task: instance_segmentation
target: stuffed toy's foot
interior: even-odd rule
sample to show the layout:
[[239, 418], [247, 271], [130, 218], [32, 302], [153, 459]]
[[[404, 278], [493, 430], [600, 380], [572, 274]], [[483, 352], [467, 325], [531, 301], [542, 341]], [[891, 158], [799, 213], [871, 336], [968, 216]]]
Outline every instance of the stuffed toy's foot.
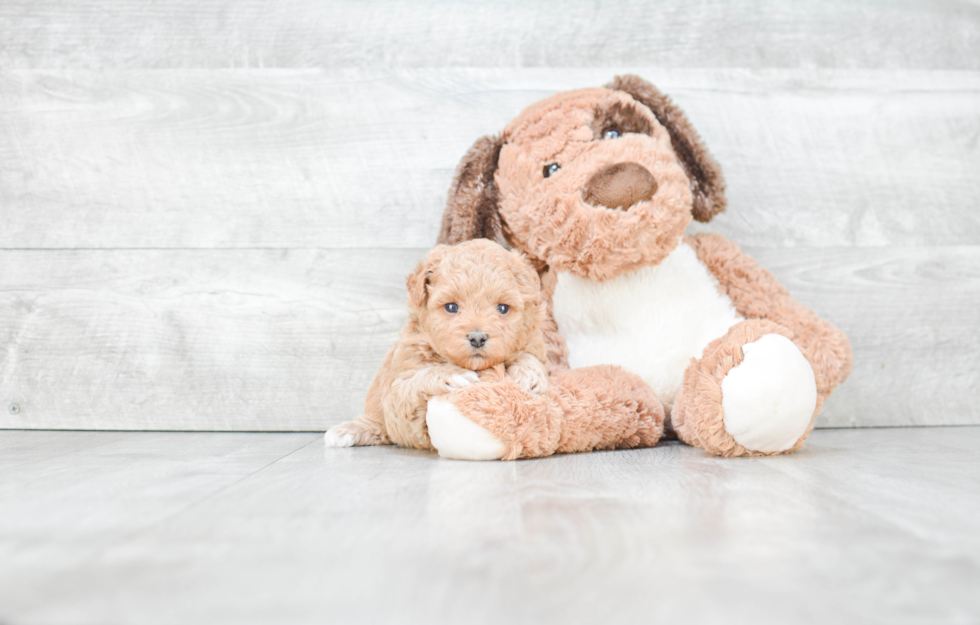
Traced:
[[506, 446], [487, 430], [461, 414], [453, 404], [439, 396], [428, 401], [426, 419], [430, 440], [441, 456], [445, 458], [467, 460], [499, 460], [506, 454]]
[[652, 390], [639, 377], [612, 366], [597, 366], [558, 373], [550, 379], [547, 395], [533, 396], [511, 382], [476, 384], [429, 401], [426, 419], [429, 437], [442, 457], [473, 460], [530, 458], [562, 453], [620, 448], [647, 447], [655, 445], [663, 431], [663, 406]]
[[701, 359], [691, 364], [686, 371], [681, 391], [675, 399], [671, 420], [679, 437], [685, 442], [722, 456], [770, 455], [799, 449], [812, 428], [817, 407], [817, 388], [811, 365], [792, 341], [788, 330], [766, 320], [748, 320], [733, 326], [727, 334], [707, 347]]

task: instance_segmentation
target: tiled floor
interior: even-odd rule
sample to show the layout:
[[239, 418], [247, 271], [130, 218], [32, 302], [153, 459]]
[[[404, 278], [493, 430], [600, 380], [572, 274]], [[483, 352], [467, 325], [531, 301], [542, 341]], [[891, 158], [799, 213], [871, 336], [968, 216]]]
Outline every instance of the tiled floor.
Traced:
[[980, 427], [965, 428], [822, 430], [814, 433], [806, 450], [792, 456], [738, 460], [715, 459], [675, 442], [647, 450], [598, 453], [509, 463], [469, 463], [441, 460], [432, 454], [395, 448], [325, 449], [318, 434], [242, 434], [0, 431], [0, 621], [3, 625], [153, 623], [635, 623], [979, 623], [980, 617]]

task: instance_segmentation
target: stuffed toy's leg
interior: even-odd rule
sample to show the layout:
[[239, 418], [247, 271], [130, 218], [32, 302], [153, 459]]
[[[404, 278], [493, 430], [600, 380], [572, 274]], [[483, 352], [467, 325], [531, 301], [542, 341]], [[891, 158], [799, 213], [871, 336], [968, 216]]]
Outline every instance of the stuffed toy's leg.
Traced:
[[699, 360], [692, 362], [685, 372], [682, 388], [675, 399], [671, 420], [676, 433], [682, 441], [721, 456], [748, 456], [777, 454], [799, 449], [810, 432], [819, 408], [817, 386], [812, 366], [794, 342], [790, 331], [771, 320], [745, 320], [731, 328], [727, 334], [708, 345]]
[[550, 378], [548, 393], [538, 396], [531, 395], [512, 382], [479, 383], [430, 400], [428, 404], [426, 418], [430, 440], [442, 457], [471, 460], [514, 459], [546, 456], [550, 454], [621, 448], [647, 447], [655, 445], [662, 435], [664, 413], [663, 406], [650, 387], [637, 376], [614, 366], [603, 365], [556, 373]]

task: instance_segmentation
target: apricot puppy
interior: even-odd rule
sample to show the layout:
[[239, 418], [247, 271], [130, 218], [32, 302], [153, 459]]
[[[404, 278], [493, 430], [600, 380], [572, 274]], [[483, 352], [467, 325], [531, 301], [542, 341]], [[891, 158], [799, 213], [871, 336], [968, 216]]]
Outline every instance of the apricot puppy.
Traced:
[[545, 313], [538, 274], [521, 255], [483, 238], [449, 246], [440, 245], [432, 250], [407, 279], [409, 315], [396, 345], [388, 352], [367, 394], [364, 413], [352, 421], [331, 428], [325, 435], [326, 446], [349, 446], [393, 444], [424, 449], [433, 449], [426, 427], [427, 401], [479, 381], [510, 382], [535, 395], [547, 392], [545, 345], [541, 329]]

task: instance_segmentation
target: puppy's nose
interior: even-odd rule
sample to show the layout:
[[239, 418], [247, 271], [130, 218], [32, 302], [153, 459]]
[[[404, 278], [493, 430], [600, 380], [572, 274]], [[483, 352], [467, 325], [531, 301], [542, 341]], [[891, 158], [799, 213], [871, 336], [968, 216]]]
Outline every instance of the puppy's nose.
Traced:
[[627, 209], [635, 203], [648, 200], [652, 198], [657, 189], [657, 184], [653, 175], [643, 166], [634, 162], [623, 162], [611, 165], [593, 175], [588, 181], [582, 191], [583, 198], [589, 205]]
[[486, 342], [488, 338], [484, 332], [479, 331], [475, 331], [468, 334], [467, 338], [470, 344], [475, 348], [481, 348]]

